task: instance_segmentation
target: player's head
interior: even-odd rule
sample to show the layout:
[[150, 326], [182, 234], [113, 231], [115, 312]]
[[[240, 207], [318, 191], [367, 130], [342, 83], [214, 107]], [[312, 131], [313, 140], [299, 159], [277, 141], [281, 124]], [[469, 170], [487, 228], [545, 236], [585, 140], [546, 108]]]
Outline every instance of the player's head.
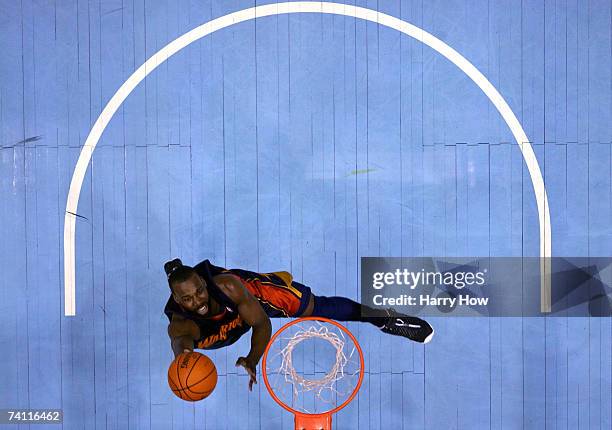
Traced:
[[164, 268], [173, 297], [176, 302], [187, 311], [194, 312], [205, 316], [209, 310], [209, 297], [205, 280], [197, 273], [193, 267], [183, 265], [179, 258], [164, 263]]

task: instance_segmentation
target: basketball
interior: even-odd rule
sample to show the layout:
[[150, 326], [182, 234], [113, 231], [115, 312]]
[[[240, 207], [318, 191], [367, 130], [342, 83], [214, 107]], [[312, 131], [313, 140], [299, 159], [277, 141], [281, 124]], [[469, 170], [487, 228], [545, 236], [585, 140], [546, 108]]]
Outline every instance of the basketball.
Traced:
[[174, 359], [168, 370], [168, 383], [174, 394], [180, 398], [187, 401], [199, 401], [209, 396], [215, 388], [217, 381], [217, 371], [213, 362], [205, 355], [195, 352], [187, 352], [181, 354]]

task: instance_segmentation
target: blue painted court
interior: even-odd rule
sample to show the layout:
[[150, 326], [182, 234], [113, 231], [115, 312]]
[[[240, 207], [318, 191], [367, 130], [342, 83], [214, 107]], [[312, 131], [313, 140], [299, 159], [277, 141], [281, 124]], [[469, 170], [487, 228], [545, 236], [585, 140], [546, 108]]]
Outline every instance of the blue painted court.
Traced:
[[[275, 403], [261, 380], [250, 393], [247, 374], [233, 363], [249, 351], [250, 335], [228, 348], [205, 352], [215, 363], [220, 379], [211, 397], [193, 404], [181, 400], [168, 387], [167, 370], [173, 357], [163, 308], [170, 294], [162, 264], [175, 256], [192, 265], [206, 259], [220, 266], [262, 272], [287, 271], [319, 295], [360, 298], [360, 257], [541, 256], [538, 200], [521, 145], [533, 148], [549, 200], [551, 256], [612, 257], [612, 1], [415, 0], [345, 1], [394, 17], [428, 32], [463, 56], [494, 86], [516, 117], [529, 141], [519, 143], [495, 105], [465, 72], [428, 45], [377, 22], [332, 13], [282, 13], [232, 24], [192, 42], [149, 72], [116, 109], [86, 165], [76, 213], [65, 214], [71, 181], [88, 135], [112, 96], [147, 59], [182, 35], [211, 20], [268, 2], [185, 0], [0, 0], [0, 351], [0, 408], [63, 408], [63, 423], [47, 427], [69, 429], [291, 429], [294, 418]], [[367, 323], [347, 323], [364, 350], [364, 383], [356, 399], [334, 417], [334, 429], [612, 429], [612, 317], [594, 318], [433, 318], [436, 335], [426, 346], [383, 334]], [[65, 219], [74, 220], [75, 316], [65, 316]], [[303, 352], [304, 363], [316, 361], [317, 350]], [[0, 429], [30, 428], [30, 424], [0, 425]], [[273, 331], [289, 320], [273, 319]]]

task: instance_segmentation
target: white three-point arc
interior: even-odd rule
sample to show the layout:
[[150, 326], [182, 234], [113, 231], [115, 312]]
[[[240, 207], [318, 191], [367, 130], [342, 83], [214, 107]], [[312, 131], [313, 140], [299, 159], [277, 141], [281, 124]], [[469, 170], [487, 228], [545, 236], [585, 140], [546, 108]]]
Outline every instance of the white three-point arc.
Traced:
[[542, 174], [534, 152], [521, 125], [505, 100], [497, 90], [479, 70], [455, 50], [434, 36], [420, 28], [392, 16], [371, 9], [336, 3], [307, 1], [267, 4], [234, 12], [210, 21], [182, 35], [165, 46], [152, 56], [129, 77], [111, 98], [95, 122], [82, 148], [73, 174], [67, 199], [64, 229], [65, 316], [72, 316], [76, 315], [75, 274], [75, 228], [77, 208], [83, 180], [94, 150], [102, 134], [119, 107], [140, 82], [149, 74], [170, 57], [192, 43], [214, 32], [238, 23], [262, 17], [294, 13], [316, 13], [342, 15], [372, 22], [394, 29], [427, 45], [445, 57], [465, 73], [485, 94], [495, 106], [507, 124], [520, 148], [531, 178], [537, 204], [540, 240], [540, 250], [541, 312], [550, 312], [550, 270], [551, 236], [550, 215], [547, 195]]

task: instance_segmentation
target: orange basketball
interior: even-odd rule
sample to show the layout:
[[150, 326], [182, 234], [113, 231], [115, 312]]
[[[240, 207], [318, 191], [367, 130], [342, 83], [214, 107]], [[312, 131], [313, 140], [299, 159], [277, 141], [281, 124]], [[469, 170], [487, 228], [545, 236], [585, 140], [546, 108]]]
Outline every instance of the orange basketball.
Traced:
[[168, 370], [168, 383], [175, 395], [184, 400], [191, 401], [196, 401], [204, 399], [211, 394], [215, 387], [217, 382], [217, 371], [213, 362], [206, 356], [197, 352], [187, 352], [181, 354], [174, 359]]

